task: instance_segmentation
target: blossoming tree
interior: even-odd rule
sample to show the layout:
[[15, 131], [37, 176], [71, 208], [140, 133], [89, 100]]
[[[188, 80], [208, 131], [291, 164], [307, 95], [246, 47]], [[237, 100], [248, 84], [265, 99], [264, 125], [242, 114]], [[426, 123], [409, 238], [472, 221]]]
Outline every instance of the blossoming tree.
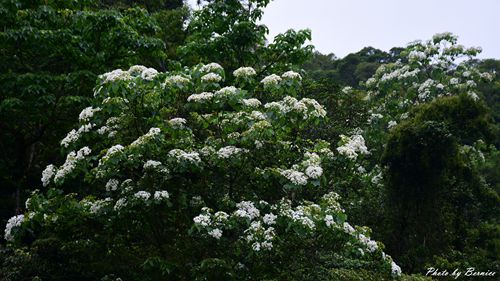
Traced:
[[93, 106], [83, 110], [79, 117], [79, 127], [71, 131], [61, 142], [62, 149], [68, 152], [66, 160], [62, 165], [48, 165], [42, 175], [42, 185], [50, 189], [47, 193], [35, 192], [26, 202], [26, 212], [9, 220], [4, 234], [11, 246], [36, 255], [49, 252], [57, 254], [44, 256], [44, 262], [51, 263], [59, 256], [68, 257], [62, 264], [79, 266], [63, 266], [52, 272], [52, 277], [77, 275], [93, 278], [140, 280], [260, 280], [285, 277], [296, 271], [313, 271], [319, 267], [365, 269], [396, 277], [402, 271], [383, 250], [383, 245], [371, 239], [369, 228], [351, 226], [347, 220], [338, 195], [331, 190], [325, 168], [333, 163], [338, 152], [350, 157], [367, 151], [360, 137], [346, 138], [346, 145], [337, 151], [330, 150], [330, 144], [320, 139], [306, 139], [303, 134], [324, 120], [326, 112], [316, 100], [301, 97], [301, 74], [291, 71], [258, 79], [255, 70], [248, 66], [234, 70], [235, 85], [224, 85], [226, 73], [220, 65], [212, 63], [173, 73], [160, 73], [150, 68], [136, 65], [125, 71], [119, 69], [100, 76], [94, 95]]

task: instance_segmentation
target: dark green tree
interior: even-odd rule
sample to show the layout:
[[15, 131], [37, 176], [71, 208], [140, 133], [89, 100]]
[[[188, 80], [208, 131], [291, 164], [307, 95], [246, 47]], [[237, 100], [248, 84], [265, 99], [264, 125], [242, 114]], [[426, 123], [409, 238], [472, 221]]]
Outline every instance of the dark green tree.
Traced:
[[484, 155], [480, 148], [481, 144], [492, 141], [492, 122], [486, 106], [465, 95], [441, 98], [416, 109], [415, 117], [404, 122], [391, 131], [382, 161], [387, 168], [385, 174], [388, 188], [387, 215], [388, 221], [387, 236], [388, 251], [398, 257], [409, 271], [421, 271], [423, 266], [440, 264], [449, 267], [451, 261], [462, 266], [471, 265], [487, 270], [493, 266], [498, 270], [498, 225], [500, 197], [497, 192], [486, 183], [479, 169], [484, 163]]
[[207, 63], [214, 62], [220, 63], [228, 72], [230, 77], [232, 71], [242, 66], [250, 66], [256, 69], [260, 76], [274, 72], [282, 72], [301, 65], [311, 54], [313, 47], [305, 43], [312, 38], [310, 30], [302, 30], [298, 31], [290, 30], [282, 34], [277, 35], [272, 43], [267, 44], [266, 37], [268, 30], [266, 26], [258, 23], [263, 14], [263, 9], [269, 4], [270, 0], [248, 0], [244, 1], [234, 0], [211, 0], [209, 1], [198, 1], [203, 5], [203, 9], [195, 11], [187, 29], [188, 35], [186, 39], [186, 44], [179, 49], [180, 54], [184, 65], [193, 65], [199, 62]]

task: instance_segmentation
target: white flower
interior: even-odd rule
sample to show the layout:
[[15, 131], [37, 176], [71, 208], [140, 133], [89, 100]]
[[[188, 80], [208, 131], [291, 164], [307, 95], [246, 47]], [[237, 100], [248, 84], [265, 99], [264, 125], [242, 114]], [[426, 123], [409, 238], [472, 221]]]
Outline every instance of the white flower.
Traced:
[[79, 121], [86, 122], [88, 122], [95, 112], [101, 111], [101, 108], [97, 107], [98, 108], [88, 107], [84, 109], [83, 109], [79, 115]]
[[242, 152], [246, 152], [246, 150], [232, 146], [221, 147], [217, 152], [217, 155], [219, 158], [226, 159], [231, 157], [232, 156]]
[[161, 129], [154, 127], [153, 128], [149, 128], [151, 129], [145, 135], [141, 136], [135, 140], [135, 141], [130, 144], [131, 147], [135, 147], [140, 146], [153, 139], [161, 133]]
[[199, 94], [193, 94], [188, 97], [187, 101], [190, 102], [204, 102], [209, 101], [213, 98], [214, 94], [210, 92], [203, 92]]
[[169, 122], [174, 128], [183, 128], [184, 126], [187, 122], [187, 120], [183, 118], [172, 118], [174, 119], [170, 119]]
[[355, 233], [355, 229], [347, 222], [344, 222], [343, 226], [344, 232], [345, 232], [352, 235], [353, 234]]
[[126, 198], [120, 198], [120, 199], [116, 201], [114, 208], [115, 211], [118, 211], [123, 208], [127, 205], [127, 201]]
[[152, 80], [158, 75], [158, 71], [156, 69], [152, 68], [146, 68], [148, 69], [144, 69], [141, 74], [141, 78], [145, 80], [151, 81]]
[[393, 276], [400, 276], [402, 272], [401, 268], [393, 261], [391, 263], [391, 272]]
[[295, 80], [293, 79], [302, 80], [302, 78], [300, 74], [296, 72], [292, 71], [288, 71], [284, 73], [283, 73], [281, 77], [285, 79], [290, 79]]
[[154, 195], [154, 199], [158, 201], [160, 201], [164, 199], [168, 199], [169, 197], [169, 193], [167, 191], [163, 190], [164, 191], [155, 191]]
[[42, 184], [44, 187], [47, 186], [50, 182], [50, 181], [54, 176], [56, 172], [56, 169], [54, 165], [51, 164], [47, 166], [42, 173], [42, 179], [41, 177]]
[[275, 219], [276, 221], [277, 216], [272, 213], [268, 213], [270, 214], [266, 214], [263, 218], [263, 222], [268, 225], [272, 225], [275, 224]]
[[319, 166], [310, 166], [308, 167], [307, 167], [305, 172], [308, 177], [315, 179], [320, 178], [323, 173], [323, 169]]
[[112, 82], [120, 80], [128, 80], [132, 79], [132, 77], [128, 71], [124, 71], [120, 69], [117, 69], [110, 72], [106, 73], [105, 73], [99, 76], [100, 78], [104, 80], [104, 83]]
[[343, 88], [342, 91], [343, 94], [348, 94], [352, 92], [353, 91], [352, 87], [348, 86], [347, 86]]
[[162, 163], [158, 161], [153, 160], [149, 160], [143, 165], [143, 169], [147, 170], [148, 169], [154, 169], [161, 165], [162, 165]]
[[208, 232], [209, 235], [218, 240], [221, 238], [223, 231], [217, 228], [215, 229], [214, 229]]
[[5, 229], [5, 233], [4, 237], [6, 241], [13, 241], [14, 239], [14, 237], [12, 233], [13, 228], [15, 228], [21, 226], [21, 225], [24, 220], [24, 216], [23, 214], [19, 214], [21, 215], [14, 216], [9, 219], [6, 225]]
[[210, 63], [201, 67], [200, 71], [205, 73], [212, 72], [223, 71], [223, 70], [222, 66], [217, 63]]
[[186, 152], [182, 150], [178, 149], [173, 149], [168, 153], [170, 157], [174, 157], [175, 158], [179, 161], [187, 162], [193, 164], [197, 164], [201, 163], [201, 159], [198, 152]]
[[294, 170], [289, 169], [287, 170], [282, 170], [280, 173], [281, 175], [285, 177], [293, 183], [293, 184], [298, 185], [306, 185], [307, 183], [307, 177], [304, 173]]
[[470, 91], [466, 94], [473, 99], [475, 101], [479, 100], [479, 96], [474, 92], [472, 91]]
[[67, 147], [72, 143], [79, 139], [80, 135], [75, 129], [72, 129], [62, 141], [61, 140], [61, 145], [65, 147]]
[[341, 138], [344, 143], [344, 145], [338, 147], [337, 150], [340, 154], [344, 155], [349, 158], [353, 160], [357, 158], [358, 154], [358, 153], [363, 154], [369, 154], [368, 150], [365, 144], [365, 141], [362, 135], [354, 135], [350, 137], [345, 136], [341, 134]]
[[209, 225], [210, 225], [211, 221], [210, 216], [206, 214], [201, 214], [194, 218], [193, 219], [194, 223], [205, 227]]
[[54, 182], [57, 183], [61, 181], [63, 179], [75, 169], [77, 164], [87, 156], [91, 153], [91, 149], [87, 147], [84, 147], [75, 153], [76, 152], [72, 151], [67, 155], [65, 163], [58, 169], [54, 177]]
[[334, 219], [332, 215], [326, 215], [324, 219], [326, 226], [329, 227], [333, 225], [335, 225], [335, 223]]
[[280, 76], [273, 74], [271, 75], [270, 75], [261, 80], [261, 83], [265, 85], [263, 86], [269, 87], [267, 86], [275, 85], [279, 84], [281, 81], [282, 80]]
[[151, 194], [149, 192], [145, 191], [139, 191], [134, 194], [134, 196], [135, 198], [144, 200], [148, 200], [150, 198]]
[[142, 74], [143, 71], [147, 69], [148, 68], [142, 65], [133, 65], [135, 66], [131, 66], [128, 71], [130, 75], [134, 76], [138, 76]]
[[109, 198], [107, 198], [103, 200], [97, 200], [93, 202], [87, 202], [90, 207], [89, 210], [91, 214], [95, 214], [99, 213], [102, 209], [102, 208], [106, 206], [107, 203], [111, 201], [111, 199]]
[[242, 102], [244, 106], [254, 108], [258, 107], [262, 105], [260, 101], [259, 100], [255, 98], [250, 98], [252, 99], [242, 99]]
[[449, 82], [450, 82], [451, 85], [457, 85], [459, 83], [459, 79], [457, 78], [451, 78]]
[[105, 161], [111, 156], [123, 150], [125, 148], [122, 145], [118, 144], [113, 146], [108, 149], [105, 156], [100, 160]]
[[227, 86], [229, 87], [225, 87], [217, 91], [214, 95], [214, 96], [219, 97], [228, 97], [232, 96], [236, 94], [238, 90], [236, 87], [232, 86]]
[[209, 73], [201, 77], [201, 81], [205, 83], [217, 83], [221, 81], [222, 79], [223, 78], [219, 75], [215, 73]]
[[448, 38], [449, 37], [456, 37], [450, 32], [445, 32], [441, 33], [435, 33], [437, 34], [433, 35], [432, 40], [437, 43]]
[[478, 85], [472, 80], [468, 80], [466, 83], [467, 86], [470, 87], [475, 87]]
[[409, 53], [408, 58], [410, 62], [419, 61], [426, 59], [427, 57], [425, 53], [420, 51], [419, 51], [414, 50]]
[[230, 216], [226, 213], [222, 211], [219, 211], [214, 214], [214, 221], [218, 223], [222, 223], [226, 222], [229, 217]]
[[258, 242], [254, 242], [252, 245], [252, 249], [257, 252], [260, 251], [261, 248], [261, 244]]
[[388, 124], [387, 128], [390, 129], [397, 125], [397, 122], [393, 120], [392, 120], [388, 122]]
[[110, 179], [106, 184], [106, 191], [115, 191], [117, 188], [119, 184], [119, 181], [115, 179]]
[[187, 78], [180, 75], [173, 75], [175, 76], [170, 76], [166, 78], [165, 83], [170, 85], [175, 84], [179, 84], [181, 85], [190, 83], [190, 79]]
[[238, 78], [247, 77], [256, 75], [256, 71], [251, 67], [241, 67], [237, 69], [233, 72], [233, 75]]
[[481, 73], [480, 76], [482, 79], [488, 80], [486, 81], [491, 81], [493, 79], [493, 75], [491, 73], [485, 72], [483, 73]]
[[235, 205], [238, 209], [234, 214], [239, 217], [247, 218], [251, 220], [255, 218], [260, 216], [260, 211], [254, 206], [253, 202], [247, 201], [243, 201]]
[[368, 249], [368, 251], [373, 253], [374, 252], [378, 249], [378, 245], [377, 245], [376, 241], [370, 240], [368, 241], [367, 241], [366, 245]]

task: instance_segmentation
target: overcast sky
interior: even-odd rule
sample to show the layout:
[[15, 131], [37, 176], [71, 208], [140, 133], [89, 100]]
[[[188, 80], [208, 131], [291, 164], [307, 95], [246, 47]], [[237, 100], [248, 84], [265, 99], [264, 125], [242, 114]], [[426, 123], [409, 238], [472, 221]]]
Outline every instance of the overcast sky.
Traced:
[[[312, 30], [312, 42], [318, 51], [325, 53], [332, 53], [341, 58], [349, 53], [356, 52], [367, 46], [378, 48], [386, 51], [395, 46], [404, 46], [409, 42], [419, 39], [424, 40], [431, 38], [433, 34], [448, 31], [452, 32], [459, 36], [459, 42], [467, 47], [474, 46], [482, 46], [483, 52], [481, 58], [500, 58], [500, 0], [346, 0], [274, 0], [266, 7], [262, 21], [270, 30], [269, 39], [291, 28], [296, 29], [308, 28]], [[190, 4], [197, 1], [189, 0]]]

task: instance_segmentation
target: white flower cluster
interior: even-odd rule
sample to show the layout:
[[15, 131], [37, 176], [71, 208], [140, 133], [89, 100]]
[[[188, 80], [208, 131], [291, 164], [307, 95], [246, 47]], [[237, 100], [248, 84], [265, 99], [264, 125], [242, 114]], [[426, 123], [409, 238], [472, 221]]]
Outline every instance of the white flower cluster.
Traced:
[[358, 154], [369, 154], [369, 152], [365, 144], [365, 141], [362, 135], [354, 135], [350, 137], [343, 135], [341, 135], [341, 140], [344, 144], [343, 145], [338, 147], [337, 150], [340, 154], [344, 155], [349, 158], [353, 160], [357, 158]]
[[429, 78], [420, 85], [418, 89], [418, 96], [420, 100], [428, 100], [431, 95], [432, 86], [433, 88], [436, 84], [437, 83], [433, 80]]
[[[384, 73], [380, 79], [381, 82], [385, 82], [393, 80], [403, 80], [410, 77], [416, 77], [420, 71], [421, 70], [417, 68], [410, 71], [410, 67], [407, 65], [404, 66], [399, 68], [397, 68], [391, 72], [388, 72]], [[386, 67], [383, 65], [376, 71], [379, 72], [384, 72]]]
[[302, 78], [300, 74], [296, 72], [292, 71], [288, 71], [284, 73], [283, 73], [281, 77], [284, 79], [297, 80], [302, 80]]
[[201, 163], [201, 159], [198, 152], [187, 152], [183, 150], [179, 149], [174, 149], [170, 151], [169, 151], [168, 155], [171, 157], [175, 158], [178, 162], [182, 162], [191, 164], [198, 165]]
[[187, 101], [190, 102], [198, 102], [202, 103], [210, 101], [213, 98], [214, 94], [210, 92], [203, 92], [199, 94], [193, 94], [188, 97]]
[[53, 178], [56, 173], [57, 170], [55, 166], [51, 164], [50, 164], [43, 170], [42, 175], [42, 179], [41, 177], [42, 184], [44, 187], [48, 185], [49, 184], [51, 179]]
[[210, 225], [211, 223], [211, 218], [209, 214], [201, 214], [193, 218], [194, 223], [201, 226], [206, 227]]
[[7, 223], [5, 228], [5, 232], [4, 236], [5, 240], [10, 242], [14, 240], [14, 235], [13, 237], [12, 230], [16, 227], [22, 226], [21, 225], [24, 220], [24, 216], [23, 214], [19, 214], [21, 215], [14, 216], [9, 219]]
[[161, 191], [155, 191], [154, 195], [154, 199], [158, 201], [162, 201], [162, 200], [170, 198], [169, 197], [169, 193], [167, 191], [163, 190]]
[[413, 50], [408, 54], [408, 58], [410, 62], [412, 62], [424, 60], [427, 58], [427, 55], [423, 52], [415, 50]]
[[228, 86], [221, 89], [216, 92], [215, 92], [214, 96], [220, 98], [227, 98], [235, 95], [236, 93], [237, 95], [238, 90], [236, 87], [232, 86]]
[[162, 165], [162, 163], [158, 161], [153, 160], [149, 160], [143, 165], [143, 169], [146, 170], [151, 169], [155, 169]]
[[244, 232], [246, 236], [245, 238], [248, 243], [251, 244], [252, 249], [256, 252], [258, 252], [262, 249], [263, 250], [271, 250], [273, 247], [272, 241], [276, 236], [274, 227], [268, 227], [267, 229], [263, 227], [260, 221], [252, 221], [248, 229], [247, 228]]
[[169, 120], [170, 125], [175, 128], [184, 128], [187, 122], [187, 120], [183, 118], [174, 118]]
[[153, 68], [148, 68], [144, 66], [140, 65], [135, 65], [130, 67], [128, 71], [130, 75], [134, 76], [135, 77], [140, 76], [142, 79], [150, 81], [154, 79], [158, 74], [157, 70]]
[[[84, 147], [75, 153], [76, 152], [72, 151], [68, 154], [65, 162], [57, 171], [54, 177], [54, 182], [57, 183], [61, 181], [62, 180], [75, 169], [77, 164], [87, 156], [91, 153], [91, 149], [88, 147]], [[47, 182], [48, 185], [48, 182], [50, 179]]]
[[147, 200], [151, 197], [151, 194], [149, 192], [145, 191], [139, 191], [134, 194], [134, 196], [135, 198], [146, 201]]
[[201, 81], [205, 83], [217, 83], [221, 81], [222, 79], [222, 78], [219, 74], [213, 73], [209, 73], [201, 77]]
[[270, 74], [272, 75], [267, 76], [261, 80], [261, 83], [266, 87], [277, 85], [281, 82], [282, 78], [279, 76], [275, 74]]
[[[344, 214], [344, 210], [340, 207], [338, 194], [331, 192], [323, 196], [321, 200], [321, 206], [308, 201], [303, 205], [292, 207], [291, 201], [287, 199], [283, 199], [278, 203], [274, 205], [270, 205], [264, 201], [259, 202], [260, 206], [268, 207], [276, 212], [265, 213], [262, 217], [260, 210], [256, 208], [253, 202], [248, 201], [244, 201], [237, 204], [238, 209], [230, 215], [224, 212], [218, 212], [213, 215], [211, 209], [207, 208], [202, 208], [202, 213], [193, 219], [194, 223], [200, 228], [205, 230], [207, 235], [219, 240], [222, 236], [224, 228], [230, 228], [234, 227], [234, 220], [238, 220], [238, 224], [245, 223], [249, 225], [240, 238], [247, 242], [252, 250], [256, 252], [273, 249], [273, 241], [276, 236], [277, 219], [293, 222], [310, 232], [315, 231], [326, 231], [318, 227], [322, 223], [332, 230], [347, 233], [359, 246], [361, 251], [365, 250], [373, 253], [379, 249], [378, 244], [365, 235], [365, 233], [359, 232], [347, 222], [343, 221], [341, 214]], [[392, 259], [384, 253], [380, 253], [383, 260], [387, 262], [392, 262]], [[351, 241], [345, 245], [347, 246], [351, 245]], [[290, 225], [288, 222], [284, 225]]]
[[83, 109], [79, 115], [79, 120], [84, 122], [88, 122], [90, 121], [90, 117], [91, 119], [96, 111], [97, 112], [101, 111], [101, 108], [97, 107], [98, 108], [94, 108], [91, 106], [92, 107], [88, 107], [84, 109]]
[[73, 143], [79, 139], [82, 133], [89, 132], [95, 125], [96, 124], [92, 124], [88, 123], [90, 124], [85, 124], [83, 125], [77, 130], [74, 129], [70, 131], [67, 135], [61, 142], [61, 144], [62, 146], [67, 148], [71, 143]]
[[117, 69], [110, 72], [105, 73], [99, 76], [100, 79], [104, 80], [104, 84], [105, 83], [117, 81], [124, 80], [128, 80], [132, 79], [132, 77], [128, 71], [124, 71], [120, 69]]
[[235, 216], [243, 218], [248, 218], [246, 219], [252, 220], [260, 216], [260, 211], [255, 206], [253, 202], [249, 201], [243, 201], [239, 203], [235, 206], [239, 209], [234, 212]]
[[110, 157], [111, 157], [117, 153], [123, 151], [124, 149], [124, 147], [122, 145], [118, 144], [109, 148], [106, 153], [99, 161], [98, 166], [104, 165], [103, 164], [107, 161], [108, 161]]
[[305, 173], [309, 178], [316, 179], [322, 176], [323, 172], [323, 169], [319, 166], [309, 166], [308, 168], [307, 166]]
[[165, 83], [165, 84], [170, 85], [184, 85], [190, 83], [190, 79], [182, 76], [180, 75], [174, 75], [166, 78]]
[[200, 71], [205, 73], [214, 72], [223, 71], [223, 70], [222, 66], [217, 63], [210, 63], [206, 65], [205, 65], [200, 68]]
[[369, 123], [367, 124], [373, 124], [371, 123], [375, 121], [375, 120], [382, 119], [383, 117], [383, 115], [379, 113], [371, 113], [370, 117], [369, 117], [367, 122]]
[[234, 146], [227, 146], [220, 148], [217, 152], [217, 156], [222, 159], [227, 159], [241, 153], [247, 152], [248, 150], [240, 148], [238, 148]]
[[145, 135], [141, 136], [135, 140], [135, 141], [130, 144], [131, 147], [138, 147], [144, 144], [153, 139], [161, 133], [161, 129], [154, 127], [153, 128], [149, 128], [151, 129]]
[[387, 128], [390, 129], [396, 126], [397, 124], [397, 122], [393, 120], [392, 120], [388, 122], [388, 124]]
[[108, 137], [110, 137], [111, 138], [115, 136], [119, 127], [120, 119], [121, 118], [116, 117], [112, 117], [107, 120], [106, 121], [106, 125], [101, 127], [97, 131], [98, 134], [103, 135], [107, 133], [108, 133]]
[[223, 233], [221, 229], [216, 228], [211, 230], [208, 232], [208, 236], [209, 235], [218, 240], [221, 238]]
[[241, 67], [237, 69], [233, 72], [233, 74], [236, 78], [248, 77], [256, 75], [256, 71], [251, 67]]
[[254, 108], [260, 107], [262, 104], [259, 100], [255, 98], [250, 98], [252, 99], [242, 99], [242, 103], [245, 107]]
[[133, 76], [137, 76], [141, 75], [143, 71], [147, 69], [148, 68], [142, 65], [132, 65], [128, 70], [129, 74]]
[[108, 191], [116, 191], [118, 187], [120, 182], [118, 180], [114, 179], [110, 179], [106, 184], [105, 186], [106, 190], [106, 191], [110, 192]]
[[291, 169], [286, 169], [288, 170], [282, 170], [281, 169], [280, 174], [286, 178], [291, 182], [296, 185], [306, 185], [308, 180], [307, 176], [303, 173], [302, 172]]
[[272, 110], [277, 111], [284, 115], [290, 112], [295, 112], [303, 115], [304, 120], [310, 117], [315, 117], [322, 118], [326, 116], [326, 112], [322, 105], [317, 102], [316, 100], [308, 98], [304, 98], [299, 101], [295, 98], [287, 96], [283, 100], [276, 102], [270, 102], [265, 104], [264, 107]]
[[142, 79], [150, 81], [154, 79], [158, 74], [158, 71], [156, 69], [152, 68], [147, 68], [142, 72], [141, 77]]
[[92, 214], [97, 214], [101, 212], [103, 208], [107, 206], [112, 200], [112, 199], [108, 197], [108, 198], [96, 200], [94, 201], [85, 201], [85, 205], [89, 207], [89, 212]]
[[442, 33], [437, 33], [433, 35], [432, 40], [437, 43], [443, 40], [448, 40], [450, 37], [452, 40], [456, 40], [458, 38], [455, 36], [450, 32], [444, 32]]
[[391, 263], [391, 274], [394, 276], [400, 276], [402, 272], [401, 268], [393, 261]]

